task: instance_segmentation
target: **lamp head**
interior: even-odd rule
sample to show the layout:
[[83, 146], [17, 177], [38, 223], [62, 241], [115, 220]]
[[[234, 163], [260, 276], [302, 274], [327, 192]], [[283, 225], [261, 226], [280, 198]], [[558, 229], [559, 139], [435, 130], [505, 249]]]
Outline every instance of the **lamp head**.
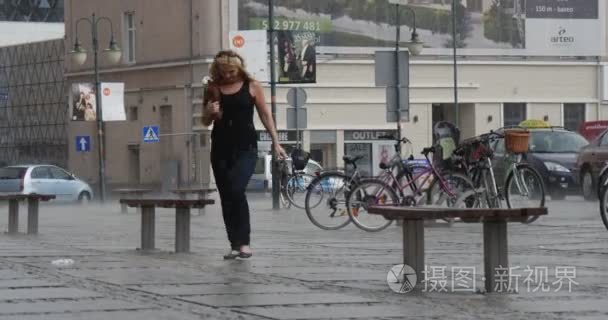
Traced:
[[114, 38], [112, 38], [109, 45], [109, 48], [104, 50], [105, 53], [108, 59], [111, 64], [118, 64], [120, 61], [122, 54], [122, 52], [114, 40]]
[[81, 47], [80, 43], [79, 43], [78, 39], [76, 39], [73, 50], [70, 53], [73, 63], [80, 66], [83, 65], [86, 60], [87, 56], [87, 53], [85, 49]]
[[407, 46], [412, 55], [418, 55], [422, 52], [423, 48], [423, 43], [419, 38], [418, 34], [414, 31], [412, 34], [411, 39]]

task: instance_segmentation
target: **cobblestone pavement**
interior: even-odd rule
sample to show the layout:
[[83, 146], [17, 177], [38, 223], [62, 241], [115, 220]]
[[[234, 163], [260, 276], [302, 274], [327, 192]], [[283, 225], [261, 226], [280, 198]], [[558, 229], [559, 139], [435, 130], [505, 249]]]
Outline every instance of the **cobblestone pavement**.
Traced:
[[[399, 294], [390, 290], [386, 281], [388, 270], [402, 260], [401, 229], [393, 225], [381, 233], [366, 233], [351, 225], [339, 231], [322, 231], [313, 226], [301, 209], [270, 211], [270, 197], [252, 193], [254, 258], [244, 261], [223, 261], [227, 246], [219, 206], [208, 207], [203, 214], [192, 216], [192, 254], [173, 254], [174, 214], [169, 210], [160, 210], [157, 216], [157, 252], [143, 254], [138, 251], [140, 216], [132, 211], [122, 216], [118, 205], [79, 207], [41, 205], [39, 236], [0, 234], [0, 319], [281, 319], [372, 319], [432, 318], [441, 319], [608, 319], [608, 234], [600, 220], [597, 203], [575, 198], [549, 202], [549, 215], [530, 225], [509, 224], [510, 263], [513, 268], [512, 288], [518, 285], [518, 293], [482, 294], [482, 228], [480, 224], [437, 224], [426, 227], [426, 263], [436, 281], [430, 282], [426, 292]], [[451, 275], [452, 269], [461, 270], [475, 268], [475, 275], [463, 286], [456, 286], [462, 279]], [[7, 209], [0, 206], [0, 228], [7, 229]], [[73, 264], [56, 267], [51, 261], [72, 258]], [[21, 208], [20, 230], [25, 230], [25, 208]], [[568, 278], [575, 282], [568, 292]], [[544, 288], [536, 283], [545, 279]]]

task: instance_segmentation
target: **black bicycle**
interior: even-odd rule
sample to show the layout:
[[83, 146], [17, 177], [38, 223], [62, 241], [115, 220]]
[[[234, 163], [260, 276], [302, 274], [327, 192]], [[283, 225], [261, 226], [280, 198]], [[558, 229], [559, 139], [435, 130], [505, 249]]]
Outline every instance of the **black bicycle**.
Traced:
[[343, 159], [347, 167], [352, 166], [353, 170], [349, 175], [345, 171], [339, 170], [325, 171], [320, 173], [312, 180], [308, 186], [305, 201], [305, 210], [308, 217], [313, 224], [322, 229], [327, 230], [336, 230], [345, 226], [351, 222], [347, 211], [346, 200], [350, 191], [361, 181], [362, 175], [357, 167], [357, 162], [363, 158], [362, 156], [344, 156]]

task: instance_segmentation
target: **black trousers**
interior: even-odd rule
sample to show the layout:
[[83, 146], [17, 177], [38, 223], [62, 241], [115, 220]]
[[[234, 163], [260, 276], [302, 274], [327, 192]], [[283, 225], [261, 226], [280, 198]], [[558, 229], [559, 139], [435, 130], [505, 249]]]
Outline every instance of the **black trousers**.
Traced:
[[257, 159], [257, 150], [253, 149], [247, 150], [223, 150], [212, 147], [211, 158], [211, 162], [220, 198], [223, 216], [228, 238], [232, 249], [239, 250], [240, 246], [246, 245], [250, 245], [250, 213], [248, 203], [246, 196], [246, 188], [254, 171]]

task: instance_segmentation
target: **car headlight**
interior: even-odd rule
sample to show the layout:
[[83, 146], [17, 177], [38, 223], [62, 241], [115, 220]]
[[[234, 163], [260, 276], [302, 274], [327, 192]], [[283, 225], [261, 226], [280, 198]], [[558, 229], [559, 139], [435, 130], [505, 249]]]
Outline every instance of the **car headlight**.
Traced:
[[570, 172], [570, 170], [563, 166], [557, 163], [553, 162], [544, 162], [545, 165], [549, 171], [560, 172]]

